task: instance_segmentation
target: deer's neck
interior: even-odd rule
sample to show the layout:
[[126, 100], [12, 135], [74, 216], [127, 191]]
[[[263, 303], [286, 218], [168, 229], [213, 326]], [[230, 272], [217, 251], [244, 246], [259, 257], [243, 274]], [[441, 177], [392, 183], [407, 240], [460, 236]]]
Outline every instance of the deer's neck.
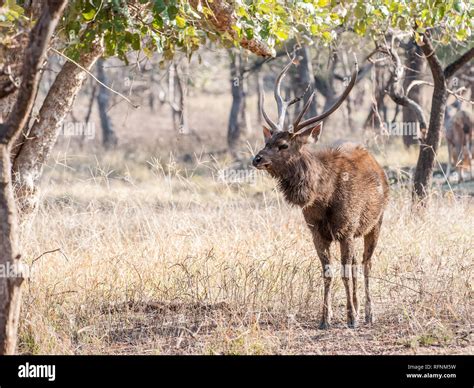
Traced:
[[271, 174], [278, 180], [279, 188], [282, 192], [285, 198], [290, 203], [302, 207], [310, 206], [318, 202], [327, 202], [330, 195], [327, 189], [329, 176], [324, 165], [317, 156], [309, 152], [306, 152], [288, 161], [283, 170], [275, 171]]

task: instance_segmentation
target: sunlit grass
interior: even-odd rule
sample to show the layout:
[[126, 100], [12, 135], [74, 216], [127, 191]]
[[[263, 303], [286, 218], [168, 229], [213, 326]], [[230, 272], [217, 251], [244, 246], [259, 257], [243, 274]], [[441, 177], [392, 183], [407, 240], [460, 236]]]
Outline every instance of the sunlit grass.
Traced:
[[[330, 353], [472, 353], [472, 286], [474, 247], [474, 205], [471, 199], [435, 196], [426, 214], [418, 217], [411, 211], [409, 191], [393, 191], [374, 259], [372, 292], [377, 321], [373, 327], [363, 325], [356, 332], [345, 328], [345, 295], [339, 278], [335, 281], [334, 302], [335, 323], [333, 329], [323, 332], [316, 329], [321, 306], [322, 288], [320, 264], [299, 210], [285, 204], [271, 180], [259, 174], [250, 183], [232, 184], [219, 179], [219, 170], [227, 168], [247, 169], [247, 165], [231, 165], [229, 161], [196, 156], [193, 163], [183, 163], [172, 156], [125, 158], [122, 151], [97, 157], [67, 157], [68, 163], [48, 171], [49, 184], [44, 188], [41, 208], [34, 218], [22, 225], [22, 242], [25, 261], [31, 266], [31, 279], [25, 284], [20, 335], [20, 349], [22, 353], [75, 354], [102, 353], [199, 353], [203, 354]], [[42, 252], [58, 250], [35, 260]], [[362, 249], [360, 241], [357, 249], [360, 257]]]

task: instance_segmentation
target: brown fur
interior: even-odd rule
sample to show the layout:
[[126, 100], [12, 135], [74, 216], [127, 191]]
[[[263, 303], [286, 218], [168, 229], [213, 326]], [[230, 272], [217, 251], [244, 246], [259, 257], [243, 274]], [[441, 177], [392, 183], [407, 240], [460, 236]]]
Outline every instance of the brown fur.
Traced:
[[377, 242], [384, 210], [388, 200], [388, 184], [384, 171], [366, 149], [360, 146], [350, 144], [313, 152], [306, 145], [309, 135], [318, 138], [321, 127], [317, 126], [300, 134], [294, 135], [286, 131], [269, 134], [268, 130], [264, 131], [266, 138], [265, 148], [260, 151], [254, 160], [254, 165], [258, 168], [267, 170], [278, 182], [279, 187], [288, 202], [301, 207], [306, 222], [313, 236], [314, 244], [323, 267], [324, 286], [324, 301], [321, 328], [329, 327], [332, 312], [331, 307], [331, 296], [332, 274], [328, 276], [328, 270], [334, 264], [328, 251], [332, 242], [339, 242], [341, 249], [341, 262], [348, 271], [342, 273], [347, 299], [347, 317], [349, 327], [357, 326], [358, 311], [356, 259], [354, 248], [354, 238], [364, 237], [364, 253], [363, 257], [366, 298], [366, 322], [371, 323], [373, 319], [369, 289], [369, 277], [371, 265], [371, 258]]

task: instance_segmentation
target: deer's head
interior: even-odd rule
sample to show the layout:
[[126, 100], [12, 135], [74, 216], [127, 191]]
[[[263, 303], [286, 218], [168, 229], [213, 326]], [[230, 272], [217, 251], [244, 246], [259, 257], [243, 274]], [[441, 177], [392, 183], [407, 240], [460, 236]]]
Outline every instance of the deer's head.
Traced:
[[302, 120], [314, 98], [315, 92], [310, 95], [303, 108], [292, 125], [285, 126], [285, 117], [288, 107], [299, 101], [303, 96], [297, 97], [290, 101], [285, 101], [281, 96], [281, 84], [283, 79], [293, 63], [295, 58], [293, 58], [290, 63], [286, 66], [279, 75], [276, 81], [274, 91], [274, 96], [277, 104], [278, 114], [278, 119], [275, 123], [269, 118], [264, 109], [264, 97], [263, 90], [260, 97], [261, 101], [261, 113], [267, 124], [263, 129], [265, 144], [264, 148], [257, 153], [253, 160], [254, 167], [270, 171], [276, 171], [284, 168], [286, 164], [301, 154], [303, 148], [311, 139], [317, 143], [322, 129], [323, 120], [338, 109], [350, 92], [355, 83], [357, 77], [358, 67], [357, 62], [355, 62], [355, 68], [350, 81], [340, 98], [325, 112], [317, 116], [302, 121]]

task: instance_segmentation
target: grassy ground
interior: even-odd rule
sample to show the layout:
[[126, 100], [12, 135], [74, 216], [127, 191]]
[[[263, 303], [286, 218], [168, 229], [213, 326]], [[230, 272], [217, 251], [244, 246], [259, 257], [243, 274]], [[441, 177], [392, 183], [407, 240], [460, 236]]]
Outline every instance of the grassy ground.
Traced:
[[[34, 218], [22, 224], [22, 240], [25, 261], [30, 265], [31, 277], [25, 286], [20, 333], [20, 352], [37, 354], [302, 354], [370, 354], [427, 353], [472, 354], [474, 203], [472, 197], [451, 195], [437, 188], [427, 213], [417, 218], [411, 210], [409, 190], [394, 186], [374, 260], [372, 291], [376, 322], [371, 328], [363, 323], [357, 331], [345, 328], [345, 295], [341, 279], [335, 280], [334, 307], [334, 327], [326, 332], [317, 329], [322, 299], [322, 286], [320, 265], [299, 210], [286, 205], [270, 180], [262, 175], [244, 175], [245, 182], [231, 184], [218, 172], [229, 168], [246, 169], [246, 163], [234, 165], [222, 158], [218, 160], [199, 153], [186, 163], [168, 155], [156, 157], [129, 146], [98, 156], [90, 156], [90, 152], [56, 153], [47, 172], [41, 208]], [[389, 159], [393, 153], [389, 149], [378, 158]], [[359, 241], [359, 260], [363, 249]]]
[[[109, 110], [121, 144], [117, 151], [105, 152], [100, 148], [98, 136], [79, 147], [77, 138], [61, 136], [45, 172], [42, 203], [37, 215], [21, 225], [22, 252], [32, 277], [25, 283], [20, 332], [20, 352], [27, 354], [282, 354], [323, 354], [472, 353], [474, 204], [473, 185], [447, 187], [445, 178], [437, 176], [432, 202], [425, 215], [417, 217], [411, 209], [409, 189], [403, 184], [393, 185], [380, 240], [374, 256], [372, 295], [377, 323], [352, 330], [345, 328], [345, 295], [341, 279], [335, 279], [334, 327], [327, 331], [317, 330], [322, 300], [321, 268], [300, 211], [285, 204], [272, 181], [248, 167], [251, 155], [263, 143], [257, 123], [237, 150], [238, 163], [223, 154], [230, 101], [228, 90], [230, 84], [226, 71], [216, 72], [213, 62], [208, 76], [215, 88], [199, 95], [192, 93], [190, 101], [190, 135], [184, 136], [174, 133], [167, 105], [152, 113], [146, 106], [136, 111], [119, 101]], [[342, 138], [365, 143], [394, 174], [417, 161], [417, 149], [404, 150], [399, 139], [387, 139], [377, 135], [377, 131], [344, 131], [347, 118], [342, 107], [324, 126], [322, 144]], [[89, 100], [80, 97], [74, 109], [75, 122], [85, 116]], [[367, 100], [354, 114], [354, 122], [363, 123], [371, 102]], [[249, 104], [252, 119], [256, 117], [256, 96], [252, 93]], [[98, 115], [94, 108], [92, 122], [99, 131]], [[440, 163], [447, 160], [444, 146], [438, 156]], [[359, 240], [359, 260], [363, 249]], [[235, 169], [239, 175], [226, 174]], [[230, 183], [236, 177], [244, 181]]]

